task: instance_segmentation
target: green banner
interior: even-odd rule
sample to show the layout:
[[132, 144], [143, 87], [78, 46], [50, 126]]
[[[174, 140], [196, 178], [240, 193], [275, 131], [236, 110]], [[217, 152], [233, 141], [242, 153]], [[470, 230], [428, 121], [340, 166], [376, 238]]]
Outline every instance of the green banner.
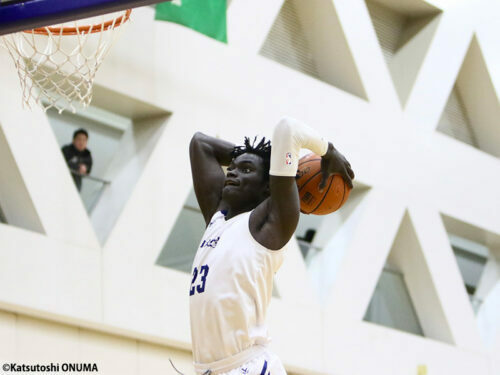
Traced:
[[156, 12], [155, 19], [173, 22], [186, 26], [197, 31], [222, 42], [227, 43], [226, 14], [226, 0], [175, 0], [163, 3], [156, 4]]

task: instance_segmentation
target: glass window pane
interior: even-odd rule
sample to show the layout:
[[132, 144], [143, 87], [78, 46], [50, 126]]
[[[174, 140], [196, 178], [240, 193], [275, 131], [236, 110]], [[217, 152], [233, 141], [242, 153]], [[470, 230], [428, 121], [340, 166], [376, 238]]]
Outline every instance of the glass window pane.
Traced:
[[320, 249], [315, 244], [315, 240], [317, 237], [318, 231], [321, 227], [323, 220], [323, 216], [314, 215], [310, 215], [300, 214], [299, 220], [295, 234], [298, 241], [299, 247], [307, 266], [311, 260], [314, 256]]
[[107, 185], [103, 181], [105, 180], [96, 180], [83, 176], [82, 181], [82, 187], [80, 193], [81, 198], [88, 213], [90, 214], [98, 202], [103, 192]]
[[190, 208], [184, 207], [182, 210], [155, 264], [167, 267], [173, 268], [181, 271], [190, 273], [193, 260], [199, 244], [205, 229], [205, 221], [200, 211]]
[[487, 259], [478, 255], [462, 249], [455, 247], [453, 247], [459, 269], [463, 278], [466, 287], [469, 294], [474, 294], [485, 266]]
[[197, 200], [194, 190], [195, 189], [191, 189], [186, 199], [185, 206], [188, 207], [192, 208], [199, 211], [201, 216], [201, 213]]
[[365, 315], [364, 320], [403, 331], [423, 336], [423, 332], [420, 325], [404, 280], [403, 275], [388, 270], [384, 270], [381, 275], [370, 303]]

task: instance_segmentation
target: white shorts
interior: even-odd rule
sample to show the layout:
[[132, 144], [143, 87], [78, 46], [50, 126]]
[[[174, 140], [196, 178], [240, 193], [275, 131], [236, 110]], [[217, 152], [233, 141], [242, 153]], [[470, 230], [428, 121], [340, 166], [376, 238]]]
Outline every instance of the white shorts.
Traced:
[[222, 375], [286, 375], [286, 372], [279, 358], [273, 353], [266, 351], [264, 354], [256, 358], [240, 367], [221, 374]]
[[219, 371], [216, 367], [210, 368], [211, 372], [206, 371], [206, 368], [197, 368], [197, 374], [201, 375], [205, 373], [212, 375], [287, 375], [285, 370], [279, 358], [273, 353], [266, 349], [263, 349], [260, 354], [242, 365], [238, 367], [230, 369], [225, 368]]

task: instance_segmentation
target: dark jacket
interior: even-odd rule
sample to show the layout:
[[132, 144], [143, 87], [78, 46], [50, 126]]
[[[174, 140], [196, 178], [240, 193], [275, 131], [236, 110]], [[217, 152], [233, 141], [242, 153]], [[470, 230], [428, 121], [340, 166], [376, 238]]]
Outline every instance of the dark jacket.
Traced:
[[73, 178], [78, 190], [81, 190], [82, 181], [82, 177], [78, 174], [79, 170], [79, 166], [82, 164], [86, 165], [87, 169], [87, 173], [90, 173], [92, 165], [92, 159], [91, 152], [87, 149], [81, 152], [76, 149], [73, 144], [68, 144], [63, 147], [62, 151], [68, 166], [72, 173]]

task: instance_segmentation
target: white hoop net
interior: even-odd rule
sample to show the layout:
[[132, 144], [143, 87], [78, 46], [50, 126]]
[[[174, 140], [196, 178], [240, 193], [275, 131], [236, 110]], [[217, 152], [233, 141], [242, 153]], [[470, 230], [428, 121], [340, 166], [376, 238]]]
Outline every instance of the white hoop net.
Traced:
[[[16, 66], [21, 83], [24, 105], [31, 109], [32, 102], [38, 103], [45, 111], [54, 106], [60, 113], [68, 109], [75, 113], [78, 108], [86, 107], [90, 104], [92, 97], [92, 88], [96, 73], [106, 54], [116, 39], [125, 21], [125, 11], [42, 28], [45, 34], [40, 34], [33, 30], [6, 35], [2, 37], [5, 46], [8, 50]], [[66, 35], [68, 27], [75, 27], [74, 35]]]

